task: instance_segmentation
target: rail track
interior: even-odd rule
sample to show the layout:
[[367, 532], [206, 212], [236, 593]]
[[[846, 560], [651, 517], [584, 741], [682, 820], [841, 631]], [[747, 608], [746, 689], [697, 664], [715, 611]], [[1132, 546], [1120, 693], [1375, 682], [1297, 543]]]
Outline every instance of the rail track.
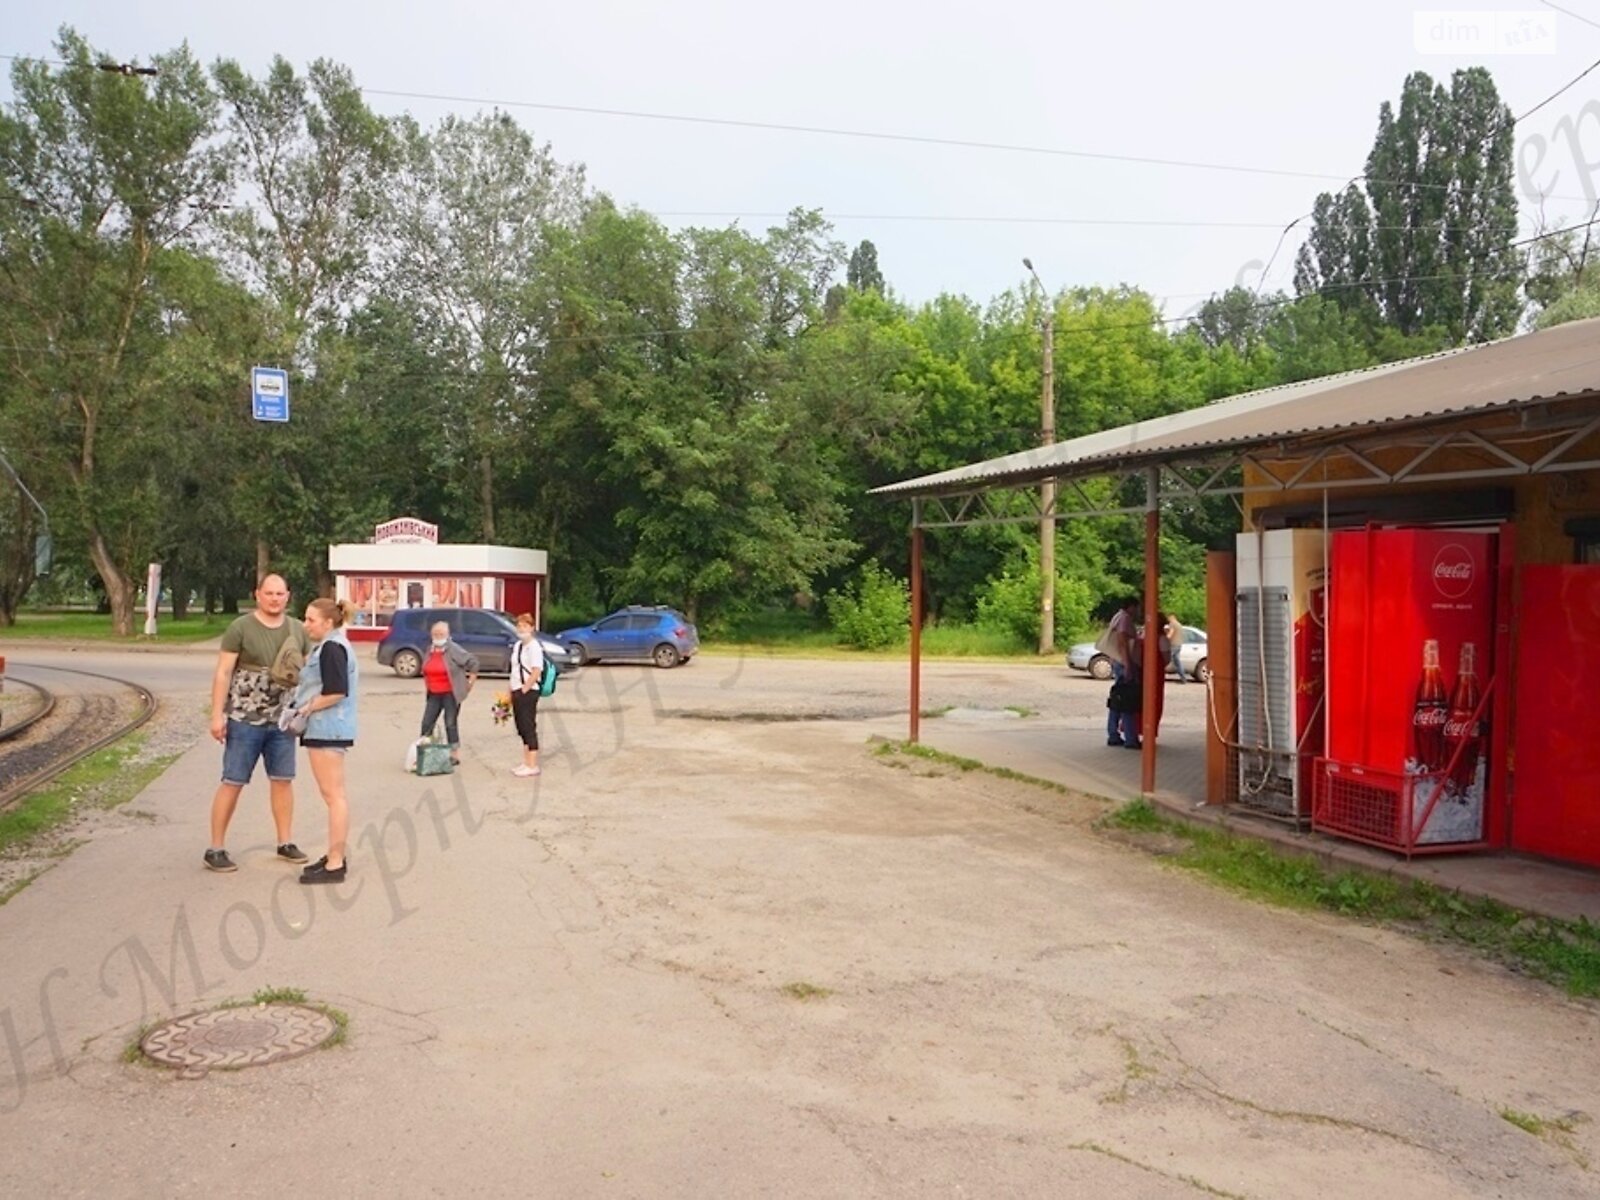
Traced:
[[0, 743], [17, 738], [33, 725], [48, 716], [54, 710], [55, 696], [47, 687], [26, 680], [10, 679], [9, 685], [27, 688], [39, 697], [40, 704], [38, 709], [22, 720], [11, 724], [0, 726]]
[[141, 685], [112, 676], [77, 669], [12, 662], [9, 671], [47, 672], [116, 685], [111, 691], [81, 687], [60, 691], [38, 682], [7, 677], [8, 686], [20, 684], [32, 689], [43, 697], [44, 708], [18, 724], [0, 730], [0, 812], [13, 807], [30, 792], [58, 776], [72, 766], [146, 724], [159, 709], [154, 694]]

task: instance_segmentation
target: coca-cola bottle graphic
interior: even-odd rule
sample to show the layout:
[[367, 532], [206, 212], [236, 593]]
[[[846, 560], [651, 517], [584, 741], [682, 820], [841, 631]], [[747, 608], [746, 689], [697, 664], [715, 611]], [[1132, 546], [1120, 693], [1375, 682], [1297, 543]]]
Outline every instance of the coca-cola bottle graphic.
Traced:
[[1465, 800], [1466, 794], [1475, 782], [1481, 747], [1481, 723], [1476, 716], [1481, 694], [1476, 669], [1476, 645], [1467, 641], [1461, 646], [1458, 675], [1455, 683], [1443, 732], [1444, 747], [1447, 759], [1454, 758], [1451, 779], [1459, 798]]
[[1417, 692], [1413, 716], [1414, 756], [1420, 772], [1435, 772], [1445, 764], [1444, 729], [1449, 711], [1446, 688], [1440, 665], [1438, 639], [1425, 639], [1423, 645], [1423, 671]]

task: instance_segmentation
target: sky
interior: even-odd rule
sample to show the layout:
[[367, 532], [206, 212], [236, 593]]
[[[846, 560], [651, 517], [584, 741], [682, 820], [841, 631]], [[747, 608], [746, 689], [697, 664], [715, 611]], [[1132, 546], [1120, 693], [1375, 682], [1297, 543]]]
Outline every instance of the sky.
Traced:
[[[1600, 58], [1600, 0], [1563, 0], [1561, 13], [1533, 0], [1494, 28], [1479, 10], [1436, 11], [1376, 0], [1313, 7], [1258, 0], [1084, 3], [815, 0], [803, 5], [721, 0], [456, 3], [279, 0], [272, 4], [60, 0], [21, 11], [21, 0], [6, 0], [0, 53], [48, 56], [57, 26], [69, 24], [117, 60], [144, 58], [186, 41], [202, 62], [231, 57], [258, 75], [277, 53], [301, 67], [322, 56], [347, 64], [379, 113], [409, 112], [423, 122], [503, 104], [563, 161], [583, 163], [591, 185], [674, 226], [734, 224], [760, 232], [795, 206], [821, 207], [847, 245], [871, 238], [891, 289], [913, 303], [954, 291], [981, 301], [1026, 283], [1025, 255], [1051, 290], [1090, 285], [1142, 287], [1176, 317], [1229, 285], [1287, 289], [1305, 220], [1279, 245], [1282, 228], [1363, 167], [1382, 100], [1396, 100], [1406, 74], [1421, 69], [1439, 79], [1464, 66], [1487, 64], [1512, 112], [1522, 115]], [[1525, 232], [1587, 220], [1600, 200], [1600, 69], [1518, 125], [1520, 207]], [[515, 102], [996, 144], [997, 149], [508, 106]], [[1169, 160], [1169, 164], [1116, 161], [1047, 151]], [[1170, 165], [1171, 160], [1229, 166], [1230, 171]], [[401, 98], [381, 91], [460, 99]]]

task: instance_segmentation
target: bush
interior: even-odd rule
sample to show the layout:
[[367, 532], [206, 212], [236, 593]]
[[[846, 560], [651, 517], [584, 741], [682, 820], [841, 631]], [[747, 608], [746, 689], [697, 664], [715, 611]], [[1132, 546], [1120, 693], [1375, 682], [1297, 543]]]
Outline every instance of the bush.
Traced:
[[899, 644], [908, 637], [910, 616], [909, 590], [907, 584], [874, 563], [868, 563], [845, 588], [827, 593], [825, 605], [832, 627], [845, 644], [862, 649], [885, 649]]
[[[1027, 645], [1037, 646], [1039, 637], [1041, 576], [1037, 561], [1031, 559], [1025, 566], [1012, 565], [986, 583], [978, 596], [976, 622], [980, 627], [1008, 634]], [[1062, 641], [1093, 625], [1091, 589], [1086, 581], [1058, 576], [1056, 581], [1054, 611], [1054, 631], [1057, 641]]]

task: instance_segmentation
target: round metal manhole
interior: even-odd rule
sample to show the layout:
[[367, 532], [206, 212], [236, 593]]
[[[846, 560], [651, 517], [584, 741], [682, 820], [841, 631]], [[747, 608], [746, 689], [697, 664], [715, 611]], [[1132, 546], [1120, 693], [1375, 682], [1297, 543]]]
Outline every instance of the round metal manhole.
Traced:
[[305, 1054], [327, 1043], [338, 1030], [334, 1020], [317, 1009], [291, 1004], [269, 1004], [211, 1010], [174, 1019], [152, 1029], [140, 1042], [140, 1050], [155, 1063], [187, 1071], [202, 1072], [213, 1069], [236, 1069], [264, 1065]]

